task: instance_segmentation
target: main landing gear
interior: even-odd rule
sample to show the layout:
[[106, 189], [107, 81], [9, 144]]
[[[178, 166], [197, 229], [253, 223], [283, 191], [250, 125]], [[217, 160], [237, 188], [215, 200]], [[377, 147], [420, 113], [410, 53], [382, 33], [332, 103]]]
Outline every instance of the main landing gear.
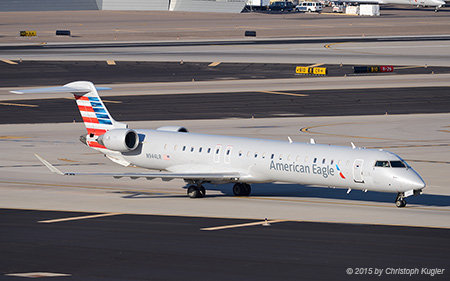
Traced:
[[187, 193], [190, 198], [201, 198], [205, 197], [206, 193], [206, 191], [203, 185], [190, 185], [188, 188]]
[[401, 208], [406, 206], [406, 204], [405, 197], [403, 192], [399, 192], [396, 198], [395, 203], [398, 208]]
[[249, 184], [243, 183], [235, 183], [233, 187], [233, 192], [235, 196], [246, 196], [250, 195], [251, 191], [251, 187]]
[[[205, 197], [206, 193], [206, 191], [203, 185], [199, 184], [200, 185], [193, 184], [188, 187], [187, 191], [187, 195], [191, 198], [201, 198]], [[251, 192], [251, 187], [249, 184], [243, 183], [235, 183], [233, 187], [233, 194], [236, 196], [249, 196]]]

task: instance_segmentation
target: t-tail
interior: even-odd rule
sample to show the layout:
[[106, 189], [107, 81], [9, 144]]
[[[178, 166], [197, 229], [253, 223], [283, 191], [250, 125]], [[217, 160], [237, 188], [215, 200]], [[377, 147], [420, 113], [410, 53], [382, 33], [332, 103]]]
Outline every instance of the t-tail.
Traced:
[[92, 82], [86, 81], [77, 81], [65, 85], [61, 87], [42, 88], [17, 91], [11, 91], [16, 94], [61, 93], [72, 93], [75, 99], [87, 131], [86, 137], [82, 136], [81, 140], [88, 146], [93, 148], [106, 149], [106, 147], [98, 142], [100, 136], [113, 129], [124, 129], [129, 128], [127, 124], [119, 122], [113, 119], [103, 102], [99, 96], [97, 90], [105, 90], [111, 88], [96, 88]]
[[114, 129], [125, 128], [129, 125], [114, 120], [98, 94], [96, 87], [91, 82], [83, 81], [79, 81], [77, 82], [70, 83], [63, 86], [71, 89], [79, 89], [79, 91], [71, 91], [74, 96], [88, 134], [85, 140], [86, 144], [91, 147], [105, 149], [105, 147], [97, 141], [99, 136], [103, 135], [108, 131]]

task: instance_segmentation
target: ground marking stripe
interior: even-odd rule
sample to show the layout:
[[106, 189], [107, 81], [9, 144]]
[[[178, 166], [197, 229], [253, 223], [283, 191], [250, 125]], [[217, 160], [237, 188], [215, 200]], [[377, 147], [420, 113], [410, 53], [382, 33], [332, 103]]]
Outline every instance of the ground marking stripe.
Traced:
[[[122, 103], [122, 101], [118, 101], [104, 100], [102, 98], [102, 102], [105, 103], [113, 103], [118, 104]], [[66, 97], [64, 99], [76, 100], [75, 99], [74, 97]]]
[[396, 70], [401, 69], [405, 69], [420, 68], [426, 68], [426, 66], [424, 65], [419, 65], [415, 66], [406, 66], [398, 67], [396, 66], [395, 68]]
[[299, 96], [304, 97], [309, 95], [306, 94], [299, 94], [289, 93], [283, 92], [267, 91], [261, 91], [259, 92], [271, 94], [284, 95], [295, 96]]
[[115, 61], [113, 60], [108, 60], [105, 62], [109, 65], [116, 65]]
[[315, 64], [307, 66], [309, 67], [316, 67], [324, 65], [324, 63], [317, 63]]
[[52, 223], [69, 221], [78, 220], [89, 219], [94, 218], [105, 217], [110, 216], [121, 215], [121, 213], [104, 213], [106, 214], [101, 214], [85, 216], [72, 217], [66, 218], [56, 219], [50, 220], [38, 221], [38, 223]]
[[34, 105], [22, 104], [10, 103], [0, 102], [0, 105], [11, 106], [27, 107], [39, 107], [39, 105]]
[[18, 63], [15, 62], [10, 60], [1, 60], [2, 62], [13, 65], [17, 65]]
[[220, 62], [213, 62], [207, 66], [211, 67], [215, 67], [219, 65], [220, 64], [222, 63]]
[[[435, 229], [450, 229], [450, 227], [446, 226], [430, 226], [420, 225], [404, 224], [382, 223], [359, 222], [355, 221], [341, 221], [321, 220], [299, 219], [290, 219], [284, 221], [289, 222], [296, 222], [303, 223], [301, 222], [318, 223], [343, 224], [351, 224], [373, 226], [371, 225], [380, 226], [387, 226], [410, 227], [428, 228]], [[90, 213], [89, 211], [75, 210], [44, 209], [26, 208], [8, 208], [0, 207], [0, 210], [16, 210], [39, 211], [64, 212], [73, 212]], [[202, 218], [225, 219], [242, 219], [251, 220], [254, 218], [242, 218], [218, 216], [211, 216], [205, 215], [201, 216], [189, 215], [177, 215], [177, 217], [194, 218]], [[125, 212], [127, 213], [120, 213], [123, 215], [139, 215], [154, 216], [173, 217], [173, 214], [153, 213]], [[430, 209], [434, 210], [433, 208]]]
[[249, 223], [239, 224], [222, 226], [205, 228], [201, 228], [200, 230], [207, 231], [211, 231], [227, 229], [244, 227], [253, 226], [259, 225], [276, 223], [281, 222], [285, 222], [289, 220], [272, 220], [270, 221], [264, 221]]

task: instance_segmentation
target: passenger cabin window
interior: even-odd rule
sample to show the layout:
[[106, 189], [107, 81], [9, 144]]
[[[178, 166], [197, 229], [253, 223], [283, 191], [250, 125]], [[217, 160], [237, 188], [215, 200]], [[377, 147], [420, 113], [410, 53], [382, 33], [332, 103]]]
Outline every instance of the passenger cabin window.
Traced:
[[202, 147], [199, 148], [199, 153], [203, 152], [202, 151]]
[[274, 154], [271, 154], [271, 159], [274, 159]]
[[186, 150], [186, 146], [183, 146], [182, 151], [185, 151]]
[[210, 153], [211, 152], [211, 148], [208, 148], [207, 153]]

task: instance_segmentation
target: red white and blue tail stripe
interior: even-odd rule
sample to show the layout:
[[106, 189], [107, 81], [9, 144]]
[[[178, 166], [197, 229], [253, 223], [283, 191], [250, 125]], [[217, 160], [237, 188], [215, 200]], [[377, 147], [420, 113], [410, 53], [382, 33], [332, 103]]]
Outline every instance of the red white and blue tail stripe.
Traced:
[[110, 88], [96, 88], [92, 82], [86, 81], [78, 81], [67, 84], [62, 87], [43, 88], [17, 91], [11, 91], [16, 94], [37, 93], [72, 93], [75, 98], [82, 118], [88, 133], [86, 140], [86, 144], [91, 147], [96, 148], [106, 149], [105, 147], [99, 144], [96, 140], [98, 136], [102, 135], [107, 131], [116, 128], [128, 128], [127, 124], [118, 122], [113, 119], [104, 105], [98, 94], [97, 90], [104, 90]]

